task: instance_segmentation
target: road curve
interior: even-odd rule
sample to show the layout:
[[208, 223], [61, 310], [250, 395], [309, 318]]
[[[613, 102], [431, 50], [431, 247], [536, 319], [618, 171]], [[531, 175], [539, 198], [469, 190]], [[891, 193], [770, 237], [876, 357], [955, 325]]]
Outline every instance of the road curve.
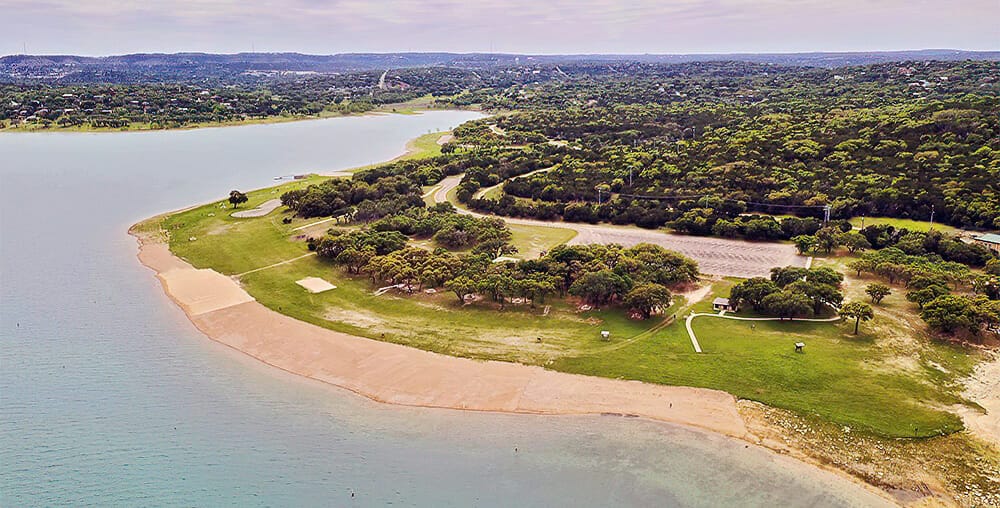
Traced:
[[[697, 261], [701, 272], [705, 274], [748, 278], [769, 275], [771, 268], [782, 266], [804, 266], [807, 259], [798, 255], [793, 245], [765, 242], [751, 242], [747, 241], [673, 234], [633, 227], [601, 224], [597, 225], [577, 223], [543, 221], [530, 219], [502, 217], [507, 223], [523, 225], [567, 228], [577, 232], [577, 236], [570, 240], [570, 244], [599, 244], [615, 243], [627, 246], [633, 246], [640, 243], [651, 243], [676, 251]], [[448, 193], [457, 187], [461, 181], [462, 175], [446, 177], [432, 194], [435, 204], [448, 201]], [[453, 202], [461, 213], [482, 217], [486, 215], [468, 210]]]

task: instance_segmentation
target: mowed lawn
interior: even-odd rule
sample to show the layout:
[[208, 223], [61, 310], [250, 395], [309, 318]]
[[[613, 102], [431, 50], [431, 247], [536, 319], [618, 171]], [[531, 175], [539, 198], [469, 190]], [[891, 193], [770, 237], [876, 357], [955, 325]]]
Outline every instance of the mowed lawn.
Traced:
[[[931, 345], [928, 357], [947, 364], [948, 374], [931, 367], [908, 373], [894, 367], [891, 360], [872, 346], [876, 338], [862, 332], [857, 336], [852, 335], [854, 322], [824, 323], [767, 321], [756, 323], [707, 317], [696, 317], [691, 324], [704, 352], [695, 354], [682, 320], [644, 339], [616, 350], [559, 359], [550, 367], [562, 371], [659, 383], [722, 389], [736, 396], [835, 422], [858, 431], [889, 437], [921, 437], [953, 432], [963, 428], [960, 419], [954, 414], [936, 408], [964, 402], [952, 382], [968, 373], [975, 361], [969, 361], [968, 353], [949, 346]], [[726, 296], [731, 281], [722, 281], [706, 299], [694, 306], [697, 312], [710, 312], [710, 300], [716, 295]], [[805, 342], [804, 353], [794, 352], [794, 342]]]
[[855, 217], [849, 220], [853, 226], [860, 228], [864, 222], [864, 226], [883, 225], [890, 225], [897, 229], [906, 229], [910, 231], [927, 232], [932, 228], [945, 234], [953, 234], [961, 231], [957, 228], [944, 224], [909, 219], [878, 217]]
[[[938, 368], [896, 369], [884, 348], [872, 347], [879, 338], [866, 333], [879, 327], [862, 325], [862, 334], [853, 336], [853, 323], [758, 322], [752, 330], [749, 323], [698, 316], [692, 324], [705, 353], [694, 353], [682, 319], [690, 308], [680, 300], [665, 315], [678, 313], [678, 321], [665, 326], [663, 320], [635, 321], [627, 319], [620, 308], [581, 313], [566, 303], [550, 298], [548, 315], [543, 315], [545, 306], [509, 305], [501, 312], [494, 304], [482, 302], [463, 307], [452, 293], [374, 296], [372, 284], [365, 275], [351, 275], [310, 255], [296, 261], [241, 276], [242, 285], [261, 303], [284, 314], [334, 330], [453, 355], [542, 365], [559, 371], [668, 384], [713, 388], [874, 434], [892, 437], [929, 436], [961, 429], [960, 419], [941, 408], [962, 402], [955, 380], [969, 371], [974, 363], [967, 352], [943, 345], [929, 345], [927, 355]], [[171, 250], [198, 267], [210, 267], [228, 275], [236, 275], [308, 254], [302, 236], [321, 234], [332, 222], [299, 231], [292, 231], [321, 219], [293, 219], [290, 225], [281, 221], [288, 216], [283, 207], [262, 218], [235, 219], [220, 201], [161, 219], [161, 227], [170, 233]], [[561, 228], [522, 231], [512, 228], [523, 255], [527, 249], [540, 251], [567, 240]], [[318, 180], [310, 179], [249, 193], [250, 201], [239, 208], [249, 209], [286, 191]], [[309, 294], [294, 281], [311, 276], [324, 278], [339, 288], [320, 294]], [[692, 308], [698, 312], [709, 312], [713, 296], [726, 296], [733, 280], [715, 282], [712, 293]], [[795, 353], [793, 343], [806, 342], [805, 353]], [[611, 331], [611, 342], [600, 340], [601, 330]]]

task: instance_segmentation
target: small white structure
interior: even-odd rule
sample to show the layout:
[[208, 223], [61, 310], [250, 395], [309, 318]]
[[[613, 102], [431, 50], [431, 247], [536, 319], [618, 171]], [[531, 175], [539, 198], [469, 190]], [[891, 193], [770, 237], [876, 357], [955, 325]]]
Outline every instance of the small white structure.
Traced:
[[603, 340], [607, 341], [610, 340], [610, 331], [608, 331], [604, 330], [606, 331], [601, 331], [601, 335]]
[[309, 277], [296, 281], [296, 283], [311, 293], [319, 293], [334, 289], [336, 289], [336, 286], [320, 278], [314, 277]]
[[714, 299], [713, 304], [713, 310], [719, 311], [738, 312], [738, 307], [735, 303], [731, 303], [730, 299], [726, 298], [719, 297]]

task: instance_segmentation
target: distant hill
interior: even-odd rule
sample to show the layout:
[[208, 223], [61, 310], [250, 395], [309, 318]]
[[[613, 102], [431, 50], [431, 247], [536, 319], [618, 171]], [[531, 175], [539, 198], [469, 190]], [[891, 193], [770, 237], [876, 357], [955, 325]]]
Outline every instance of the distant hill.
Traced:
[[788, 66], [837, 67], [897, 61], [956, 60], [1000, 60], [1000, 51], [970, 51], [934, 49], [928, 50], [878, 52], [846, 52], [658, 55], [654, 54], [630, 55], [583, 54], [579, 55], [548, 55], [429, 53], [350, 53], [330, 55], [310, 55], [295, 53], [250, 53], [228, 54], [187, 53], [165, 54], [137, 54], [102, 57], [90, 57], [66, 55], [12, 55], [0, 57], [0, 82], [118, 83], [171, 82], [237, 82], [255, 79], [260, 76], [311, 73], [337, 73], [397, 68], [444, 66], [475, 69], [516, 66], [553, 65], [586, 62], [609, 62], [680, 63], [706, 61], [740, 61]]

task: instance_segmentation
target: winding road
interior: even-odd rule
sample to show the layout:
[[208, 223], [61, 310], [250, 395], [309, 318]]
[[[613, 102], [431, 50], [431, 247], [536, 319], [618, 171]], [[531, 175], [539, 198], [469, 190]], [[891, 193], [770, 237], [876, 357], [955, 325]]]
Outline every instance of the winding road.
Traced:
[[[503, 217], [506, 222], [520, 225], [568, 228], [578, 233], [568, 244], [601, 244], [616, 243], [628, 247], [643, 243], [651, 243], [676, 251], [697, 261], [701, 272], [706, 274], [747, 278], [761, 276], [769, 276], [771, 268], [782, 266], [804, 266], [807, 258], [797, 255], [794, 245], [786, 244], [746, 241], [672, 234], [659, 231], [623, 226], [543, 221], [530, 219]], [[446, 177], [432, 193], [434, 203], [447, 202], [449, 193], [459, 185], [462, 175]], [[460, 213], [483, 217], [487, 215], [468, 210], [452, 201]]]

